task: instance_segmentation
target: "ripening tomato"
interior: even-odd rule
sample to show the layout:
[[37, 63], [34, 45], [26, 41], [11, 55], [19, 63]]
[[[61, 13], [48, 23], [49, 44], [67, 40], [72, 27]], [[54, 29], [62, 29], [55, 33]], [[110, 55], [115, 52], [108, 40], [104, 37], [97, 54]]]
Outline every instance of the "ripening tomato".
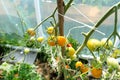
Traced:
[[77, 55], [75, 54], [71, 56], [70, 57], [71, 60], [75, 60], [77, 57]]
[[52, 27], [48, 27], [47, 29], [47, 33], [51, 35], [52, 34], [54, 34], [55, 30], [54, 31], [54, 27], [50, 26]]
[[82, 61], [77, 61], [75, 65], [76, 68], [80, 68], [80, 70], [82, 73], [90, 71], [88, 70], [90, 69], [81, 62]]
[[68, 43], [67, 46], [68, 47], [72, 47], [72, 44]]
[[84, 65], [83, 64], [80, 68], [80, 70], [83, 74], [84, 73], [89, 71], [89, 67]]
[[89, 39], [87, 43], [87, 47], [92, 51], [96, 51], [101, 45], [100, 41], [96, 39]]
[[34, 36], [36, 33], [33, 28], [29, 28], [27, 31], [27, 32], [30, 36]]
[[51, 36], [47, 38], [49, 39], [47, 40], [49, 45], [51, 46], [55, 46], [56, 42], [56, 37], [55, 36]]
[[71, 67], [69, 65], [65, 65], [65, 68], [68, 69]]
[[68, 52], [67, 54], [70, 58], [71, 57], [75, 54], [75, 49], [73, 47], [69, 47], [67, 48]]

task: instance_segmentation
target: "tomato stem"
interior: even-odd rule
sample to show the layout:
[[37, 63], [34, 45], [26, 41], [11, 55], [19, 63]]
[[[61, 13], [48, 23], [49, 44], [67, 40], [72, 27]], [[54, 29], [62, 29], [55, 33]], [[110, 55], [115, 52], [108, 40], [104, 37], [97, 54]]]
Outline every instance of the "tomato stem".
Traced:
[[[104, 21], [105, 20], [112, 14], [115, 12], [116, 16], [117, 17], [117, 14], [116, 10], [120, 9], [120, 2], [118, 2], [118, 3], [112, 6], [100, 20], [94, 25], [93, 29], [90, 30], [86, 36], [84, 41], [81, 46], [77, 49], [75, 53], [77, 54], [78, 53], [85, 47], [88, 40], [93, 33], [94, 33], [95, 29], [99, 27]], [[117, 19], [116, 17], [115, 22], [116, 27], [117, 25], [116, 26], [117, 23]], [[118, 37], [118, 32], [117, 35]], [[116, 7], [117, 7], [117, 8], [116, 9]], [[116, 29], [115, 28], [115, 30], [116, 30]], [[110, 35], [110, 37], [111, 37], [111, 36]], [[120, 36], [119, 37], [120, 39]]]

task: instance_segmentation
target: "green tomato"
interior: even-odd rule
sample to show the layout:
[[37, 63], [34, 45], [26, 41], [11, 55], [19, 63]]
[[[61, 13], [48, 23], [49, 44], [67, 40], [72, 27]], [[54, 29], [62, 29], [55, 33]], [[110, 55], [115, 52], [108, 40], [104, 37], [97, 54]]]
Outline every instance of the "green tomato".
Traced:
[[25, 48], [24, 51], [25, 54], [27, 54], [31, 51], [30, 50], [29, 48]]
[[92, 51], [96, 51], [101, 45], [100, 41], [96, 39], [89, 39], [87, 43], [87, 47]]
[[109, 39], [107, 43], [107, 38], [103, 38], [101, 41], [101, 46], [102, 46], [107, 49], [111, 49], [109, 48], [113, 47], [113, 42]]
[[30, 41], [33, 42], [35, 41], [35, 37], [31, 36], [33, 37], [30, 37]]
[[77, 57], [77, 55], [75, 54], [71, 56], [70, 57], [71, 60], [75, 60]]
[[112, 57], [108, 57], [106, 63], [107, 61], [107, 65], [114, 68], [118, 69], [119, 68], [119, 64], [117, 60], [116, 59]]
[[112, 57], [117, 58], [120, 54], [120, 49], [115, 49], [111, 55]]

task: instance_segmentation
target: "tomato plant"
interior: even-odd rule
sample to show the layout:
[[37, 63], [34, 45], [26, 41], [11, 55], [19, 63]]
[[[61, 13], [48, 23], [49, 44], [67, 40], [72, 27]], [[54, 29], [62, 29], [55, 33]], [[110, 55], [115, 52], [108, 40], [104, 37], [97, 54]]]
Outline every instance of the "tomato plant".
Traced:
[[43, 78], [40, 74], [39, 76], [38, 74], [35, 70], [35, 66], [33, 65], [31, 65], [23, 63], [13, 65], [6, 63], [2, 63], [4, 64], [0, 65], [0, 69], [2, 70], [1, 76], [2, 74], [2, 79], [5, 80], [24, 80], [22, 79], [28, 80], [26, 79], [33, 80], [43, 80]]
[[[89, 77], [88, 73], [91, 73], [91, 76], [95, 79], [107, 79], [105, 78], [116, 80], [120, 76], [119, 71], [119, 66], [120, 66], [116, 58], [119, 57], [119, 50], [115, 50], [114, 44], [117, 36], [120, 39], [119, 33], [117, 31], [117, 22], [118, 10], [120, 7], [120, 3], [117, 4], [108, 10], [108, 11], [87, 33], [82, 33], [84, 36], [84, 41], [79, 43], [78, 41], [73, 38], [74, 37], [68, 36], [66, 37], [64, 34], [64, 17], [66, 12], [71, 5], [73, 1], [74, 0], [69, 0], [68, 3], [63, 6], [64, 0], [57, 0], [57, 4], [61, 4], [62, 5], [57, 5], [53, 13], [42, 21], [38, 25], [33, 28], [28, 28], [23, 37], [17, 37], [16, 39], [20, 41], [16, 42], [12, 39], [11, 38], [11, 42], [6, 42], [9, 38], [5, 40], [4, 39], [0, 39], [1, 44], [2, 43], [16, 43], [25, 47], [38, 48], [39, 53], [39, 60], [41, 60], [41, 62], [43, 57], [45, 60], [43, 59], [43, 61], [48, 61], [47, 62], [51, 70], [52, 71], [56, 73], [57, 77], [56, 79], [61, 80], [76, 80], [78, 79], [83, 80], [87, 80]], [[2, 65], [5, 67], [2, 67], [3, 73], [3, 78], [6, 80], [24, 80], [22, 79], [28, 80], [26, 79], [35, 80], [40, 80], [41, 76], [37, 74], [32, 66], [24, 63], [20, 63], [18, 64], [12, 65], [12, 67], [7, 64], [6, 64]], [[115, 13], [115, 18], [114, 31], [106, 38], [101, 39], [101, 41], [96, 38], [91, 38], [91, 36], [96, 30], [104, 21], [104, 20], [108, 18], [112, 13]], [[42, 37], [37, 37], [36, 29], [42, 24], [46, 21], [52, 18], [53, 20], [54, 21], [50, 21], [50, 24], [46, 31], [48, 35], [47, 34], [46, 38]], [[88, 48], [86, 50], [88, 51], [89, 55], [93, 55], [92, 56], [91, 60], [89, 56], [88, 60], [85, 56], [85, 59], [89, 62], [85, 64], [80, 60], [82, 57], [81, 52], [84, 48]], [[29, 48], [24, 48], [23, 51], [26, 55], [30, 52]], [[58, 20], [56, 20], [56, 11], [58, 11]], [[9, 67], [6, 69], [6, 65]], [[118, 46], [117, 49], [119, 49]], [[85, 54], [85, 53], [86, 52], [82, 53]]]

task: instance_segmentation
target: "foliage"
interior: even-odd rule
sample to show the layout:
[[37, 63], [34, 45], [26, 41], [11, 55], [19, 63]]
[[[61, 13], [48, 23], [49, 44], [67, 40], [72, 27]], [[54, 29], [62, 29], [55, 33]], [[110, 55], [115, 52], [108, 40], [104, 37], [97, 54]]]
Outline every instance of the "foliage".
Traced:
[[0, 36], [0, 44], [9, 44], [20, 45], [19, 42], [19, 40], [23, 39], [22, 38], [22, 37], [14, 33], [9, 34], [7, 33], [1, 33]]
[[39, 58], [37, 59], [41, 61], [39, 62], [43, 62], [43, 63], [48, 61], [49, 57], [50, 59], [50, 54], [48, 54], [49, 48], [48, 50], [46, 49], [50, 47], [47, 47], [47, 44], [46, 46], [42, 46], [40, 52], [38, 52], [37, 58]]
[[71, 36], [68, 37], [68, 42], [73, 45], [72, 46], [76, 51], [79, 45], [80, 47], [80, 43]]
[[3, 63], [0, 67], [1, 70], [3, 70], [2, 74], [3, 80], [44, 80], [41, 75], [37, 74], [36, 69], [35, 71], [35, 66], [34, 65], [30, 65], [25, 63], [20, 63], [13, 65], [9, 64], [5, 62], [6, 63]]

